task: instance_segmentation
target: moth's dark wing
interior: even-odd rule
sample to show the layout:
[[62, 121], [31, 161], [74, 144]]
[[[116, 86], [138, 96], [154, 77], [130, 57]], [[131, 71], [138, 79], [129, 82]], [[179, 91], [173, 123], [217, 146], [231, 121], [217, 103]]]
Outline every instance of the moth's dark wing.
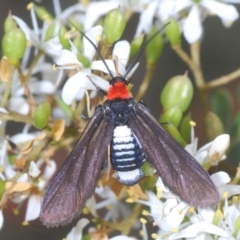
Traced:
[[97, 181], [99, 178], [103, 164], [107, 154], [107, 148], [112, 138], [114, 126], [112, 122], [108, 121], [101, 109], [98, 109], [88, 123], [78, 142], [69, 155], [58, 173], [48, 188], [45, 196], [43, 202], [40, 214], [40, 218], [44, 225], [51, 227], [67, 224], [74, 218], [80, 214], [85, 203], [92, 194], [96, 186]]
[[219, 198], [219, 194], [208, 173], [198, 164], [196, 160], [177, 143], [161, 126], [150, 113], [147, 108], [141, 104], [134, 102], [133, 104], [133, 108], [135, 112], [129, 121], [129, 125], [141, 144], [148, 159], [153, 164], [164, 183], [169, 189], [183, 200], [192, 205], [197, 207], [214, 205], [218, 203]]

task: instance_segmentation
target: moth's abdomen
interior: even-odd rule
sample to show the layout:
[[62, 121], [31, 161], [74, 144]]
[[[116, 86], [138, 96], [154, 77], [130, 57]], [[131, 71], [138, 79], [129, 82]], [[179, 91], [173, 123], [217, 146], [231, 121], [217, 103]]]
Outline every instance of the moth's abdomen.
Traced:
[[118, 181], [126, 185], [133, 185], [137, 183], [144, 175], [141, 169], [140, 169], [143, 164], [145, 160], [145, 155], [143, 151], [142, 147], [137, 139], [128, 126], [117, 126], [114, 130], [113, 138], [111, 144], [111, 160], [113, 169], [117, 171], [118, 176], [117, 177]]

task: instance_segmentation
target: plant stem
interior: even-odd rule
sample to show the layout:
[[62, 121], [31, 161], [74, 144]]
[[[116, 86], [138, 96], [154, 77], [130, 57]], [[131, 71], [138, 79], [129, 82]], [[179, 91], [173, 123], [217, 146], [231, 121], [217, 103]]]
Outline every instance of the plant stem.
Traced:
[[14, 112], [4, 113], [0, 112], [0, 119], [3, 120], [9, 120], [17, 122], [22, 122], [28, 124], [33, 125], [33, 119], [30, 117], [24, 115], [18, 114], [20, 113]]
[[213, 88], [226, 84], [239, 78], [240, 76], [240, 68], [227, 75], [219, 77], [219, 78], [212, 80], [209, 82], [205, 84], [204, 88], [209, 89]]
[[29, 80], [29, 79], [32, 74], [32, 72], [34, 68], [37, 64], [39, 60], [43, 54], [43, 51], [39, 50], [37, 54], [35, 56], [30, 66], [26, 75], [25, 74], [24, 85], [26, 85], [26, 84]]
[[195, 80], [196, 84], [199, 89], [203, 88], [203, 87], [205, 83], [201, 67], [200, 58], [200, 42], [198, 41], [190, 45], [191, 56], [195, 66], [193, 70], [193, 73], [195, 77]]
[[172, 48], [181, 59], [189, 66], [192, 71], [194, 71], [195, 67], [195, 65], [191, 58], [189, 56], [182, 48], [180, 45], [175, 45], [177, 46], [172, 46]]
[[9, 65], [9, 78], [6, 84], [6, 86], [3, 96], [0, 106], [3, 108], [5, 108], [7, 104], [9, 96], [11, 91], [12, 81], [13, 75], [15, 68], [13, 65]]
[[154, 71], [156, 67], [156, 64], [147, 64], [146, 71], [146, 73], [144, 79], [139, 88], [139, 90], [135, 99], [137, 101], [138, 101], [142, 100], [150, 84]]

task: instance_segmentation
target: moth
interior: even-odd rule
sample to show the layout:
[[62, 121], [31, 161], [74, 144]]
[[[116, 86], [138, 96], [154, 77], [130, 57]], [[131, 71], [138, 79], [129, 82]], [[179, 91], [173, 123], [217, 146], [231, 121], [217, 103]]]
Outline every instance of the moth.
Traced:
[[112, 167], [116, 171], [117, 179], [120, 183], [129, 186], [136, 184], [145, 176], [141, 168], [145, 160], [149, 161], [154, 167], [165, 185], [182, 200], [196, 207], [204, 207], [217, 204], [219, 199], [219, 194], [209, 175], [188, 152], [183, 149], [164, 129], [153, 116], [145, 105], [141, 102], [136, 102], [131, 96], [128, 87], [129, 81], [125, 78], [137, 61], [142, 51], [147, 45], [156, 35], [154, 35], [145, 42], [135, 58], [128, 68], [123, 76], [113, 76], [113, 75], [97, 48], [86, 35], [82, 33], [90, 42], [95, 48], [99, 56], [107, 68], [111, 78], [109, 90], [106, 96], [106, 100], [102, 105], [97, 107], [93, 115], [88, 122], [84, 130], [75, 146], [70, 153], [57, 174], [49, 186], [46, 192], [41, 209], [40, 218], [44, 225], [49, 227], [53, 227], [70, 223], [75, 217], [79, 216], [86, 202], [93, 193], [105, 162], [108, 157], [108, 148], [110, 145], [110, 156]]

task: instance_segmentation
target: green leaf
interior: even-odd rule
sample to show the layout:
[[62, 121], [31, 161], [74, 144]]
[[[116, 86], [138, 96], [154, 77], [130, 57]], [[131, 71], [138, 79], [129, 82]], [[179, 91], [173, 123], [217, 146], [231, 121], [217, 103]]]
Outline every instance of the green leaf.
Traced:
[[231, 141], [233, 145], [240, 139], [240, 113], [239, 111], [233, 121], [232, 128], [231, 126], [230, 133]]
[[232, 96], [228, 90], [224, 88], [223, 88], [215, 91], [212, 95], [210, 100], [211, 108], [212, 111], [219, 116], [227, 132], [229, 129], [232, 117], [233, 111], [233, 101]]

